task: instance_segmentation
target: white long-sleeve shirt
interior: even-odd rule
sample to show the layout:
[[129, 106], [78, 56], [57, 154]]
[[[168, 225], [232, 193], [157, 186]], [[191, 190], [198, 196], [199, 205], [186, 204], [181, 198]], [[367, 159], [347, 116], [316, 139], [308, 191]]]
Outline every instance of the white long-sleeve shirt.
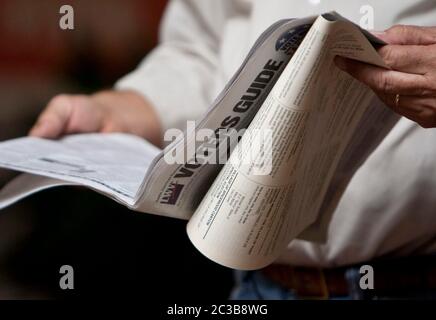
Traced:
[[[372, 8], [374, 15], [374, 30], [383, 30], [395, 24], [436, 25], [436, 2], [432, 0], [208, 0], [173, 0], [168, 6], [162, 23], [160, 43], [138, 68], [117, 83], [116, 88], [136, 90], [153, 103], [165, 129], [177, 127], [183, 129], [187, 120], [198, 119], [237, 69], [255, 40], [269, 25], [282, 18], [303, 17], [334, 10], [357, 23]], [[346, 190], [333, 216], [328, 232], [328, 240], [324, 245], [300, 240], [293, 240], [279, 260], [295, 265], [332, 266], [364, 262], [380, 256], [431, 253], [436, 252], [436, 129], [423, 129], [406, 119], [402, 119], [356, 173]]]

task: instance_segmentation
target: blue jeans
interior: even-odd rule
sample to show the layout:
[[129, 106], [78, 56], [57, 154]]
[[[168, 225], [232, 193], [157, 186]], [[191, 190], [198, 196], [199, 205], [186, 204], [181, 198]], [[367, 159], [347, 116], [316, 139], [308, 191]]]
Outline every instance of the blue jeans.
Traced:
[[[235, 271], [235, 279], [236, 285], [231, 294], [230, 299], [233, 300], [295, 300], [300, 298], [295, 293], [288, 289], [281, 286], [265, 277], [260, 271]], [[358, 268], [354, 267], [349, 267], [345, 273], [345, 277], [348, 284], [349, 295], [345, 296], [337, 296], [329, 297], [330, 300], [375, 300], [398, 299], [436, 299], [436, 290], [426, 290], [402, 292], [394, 296], [376, 296], [373, 290], [362, 290], [359, 285], [361, 275]]]

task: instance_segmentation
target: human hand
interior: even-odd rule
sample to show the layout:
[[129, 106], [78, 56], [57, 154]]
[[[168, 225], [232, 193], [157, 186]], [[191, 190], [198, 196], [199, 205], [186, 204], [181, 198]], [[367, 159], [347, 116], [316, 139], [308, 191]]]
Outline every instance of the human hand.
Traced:
[[69, 95], [63, 94], [55, 96], [48, 104], [46, 108], [41, 114], [28, 135], [39, 137], [48, 138], [57, 138], [65, 134], [97, 132], [105, 133], [114, 132], [121, 132], [134, 134], [145, 138], [158, 146], [161, 144], [161, 131], [159, 121], [152, 106], [142, 97], [138, 94], [132, 91], [105, 91], [90, 95]]
[[428, 27], [406, 26], [397, 25], [381, 33], [374, 34], [388, 44], [378, 49], [379, 53], [391, 70], [386, 69], [341, 57], [335, 57], [335, 62], [338, 67], [371, 88], [387, 106], [397, 113], [414, 121], [425, 128], [436, 127], [436, 27]]

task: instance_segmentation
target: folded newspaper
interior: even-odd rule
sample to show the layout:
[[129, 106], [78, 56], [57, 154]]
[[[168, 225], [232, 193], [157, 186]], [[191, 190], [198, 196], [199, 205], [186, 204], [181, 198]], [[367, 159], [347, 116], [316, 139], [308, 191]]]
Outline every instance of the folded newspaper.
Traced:
[[[374, 94], [366, 87], [335, 67], [333, 60], [336, 54], [386, 68], [374, 47], [384, 43], [336, 13], [332, 12], [315, 17], [279, 21], [267, 29], [258, 39], [241, 66], [208, 111], [192, 130], [186, 130], [162, 151], [138, 137], [124, 134], [93, 134], [71, 135], [57, 141], [26, 137], [0, 143], [0, 167], [23, 172], [0, 190], [0, 209], [40, 190], [63, 185], [82, 185], [101, 193], [136, 211], [189, 220], [186, 233], [196, 248], [214, 262], [236, 269], [258, 269], [272, 263], [294, 238], [323, 241], [333, 212], [345, 188], [357, 169], [393, 126], [397, 118], [385, 108], [374, 107]], [[225, 164], [208, 160], [231, 154]], [[237, 148], [241, 145], [260, 147], [253, 157], [252, 148]], [[231, 139], [243, 129], [247, 130], [237, 139]], [[270, 132], [268, 140], [260, 133]]]

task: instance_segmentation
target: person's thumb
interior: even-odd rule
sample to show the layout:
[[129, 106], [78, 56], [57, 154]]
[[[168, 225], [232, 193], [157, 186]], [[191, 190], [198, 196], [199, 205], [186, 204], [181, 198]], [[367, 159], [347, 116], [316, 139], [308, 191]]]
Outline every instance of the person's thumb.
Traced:
[[408, 26], [410, 25], [396, 25], [384, 31], [369, 31], [374, 35], [388, 44], [399, 45], [431, 45], [436, 43], [436, 28], [434, 27]]

